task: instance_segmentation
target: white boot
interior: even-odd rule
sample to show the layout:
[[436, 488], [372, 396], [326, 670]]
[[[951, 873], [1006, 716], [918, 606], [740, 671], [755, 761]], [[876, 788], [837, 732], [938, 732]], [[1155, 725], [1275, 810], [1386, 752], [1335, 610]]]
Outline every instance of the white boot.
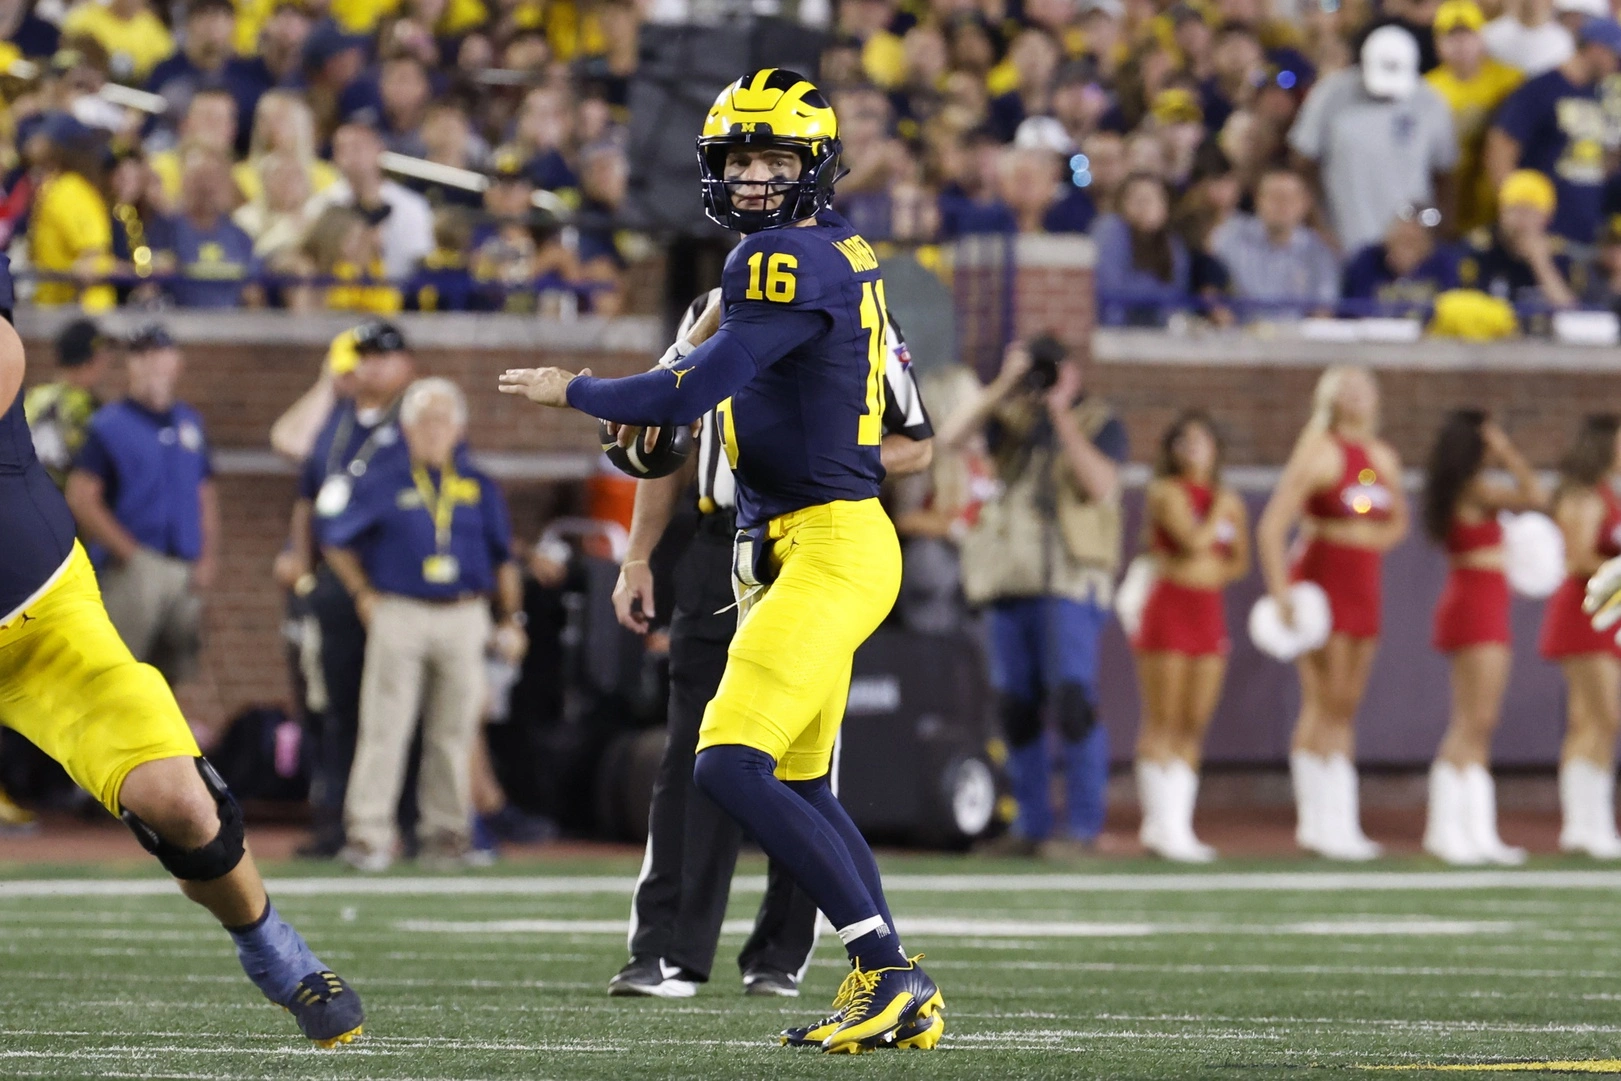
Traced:
[[1193, 827], [1193, 818], [1199, 784], [1198, 774], [1185, 760], [1175, 757], [1162, 765], [1167, 805], [1164, 821], [1167, 849], [1160, 854], [1176, 862], [1209, 863], [1216, 858], [1216, 851], [1210, 846], [1199, 841]]
[[1324, 791], [1326, 780], [1325, 760], [1309, 752], [1296, 750], [1290, 754], [1290, 773], [1297, 814], [1296, 844], [1302, 849], [1315, 852], [1321, 849]]
[[1505, 845], [1498, 832], [1494, 781], [1483, 765], [1476, 764], [1463, 769], [1462, 774], [1466, 829], [1466, 834], [1473, 847], [1486, 862], [1508, 866], [1517, 866], [1526, 862], [1527, 854], [1526, 849]]
[[1138, 799], [1141, 812], [1139, 839], [1144, 848], [1151, 852], [1158, 852], [1162, 846], [1164, 807], [1164, 773], [1159, 763], [1139, 757], [1135, 766]]
[[1592, 829], [1589, 819], [1589, 802], [1586, 796], [1588, 765], [1584, 760], [1572, 758], [1561, 763], [1558, 775], [1558, 784], [1561, 812], [1561, 828], [1558, 845], [1561, 852], [1585, 852]]
[[[1470, 827], [1473, 823], [1464, 774], [1448, 762], [1436, 760], [1429, 774], [1429, 797], [1426, 828], [1423, 840], [1423, 849], [1449, 865], [1470, 866], [1486, 862], [1486, 853], [1477, 843]], [[1492, 837], [1496, 837], [1494, 821], [1491, 827]]]
[[1331, 859], [1353, 862], [1362, 862], [1378, 858], [1383, 850], [1362, 832], [1359, 816], [1358, 776], [1354, 766], [1346, 755], [1334, 755], [1326, 760], [1324, 772], [1327, 781], [1324, 801], [1329, 810], [1321, 853]]

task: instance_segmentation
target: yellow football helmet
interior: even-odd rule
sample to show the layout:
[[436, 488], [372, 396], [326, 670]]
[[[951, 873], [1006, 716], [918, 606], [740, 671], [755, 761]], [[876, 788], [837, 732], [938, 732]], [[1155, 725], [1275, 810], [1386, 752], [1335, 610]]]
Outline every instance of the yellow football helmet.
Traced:
[[[724, 89], [709, 112], [697, 145], [705, 213], [723, 227], [746, 233], [788, 225], [816, 214], [832, 201], [834, 185], [842, 174], [836, 116], [822, 93], [805, 77], [788, 69], [764, 68], [744, 76]], [[730, 185], [724, 178], [728, 150], [742, 146], [786, 148], [799, 156], [802, 166], [798, 180], [771, 182], [772, 193], [784, 195], [777, 209], [749, 212], [733, 207]]]

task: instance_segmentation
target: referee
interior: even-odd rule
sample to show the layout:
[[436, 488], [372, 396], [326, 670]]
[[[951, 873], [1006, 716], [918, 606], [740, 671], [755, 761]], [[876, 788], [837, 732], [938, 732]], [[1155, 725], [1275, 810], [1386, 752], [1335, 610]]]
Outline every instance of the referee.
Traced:
[[[630, 962], [608, 983], [611, 996], [691, 997], [710, 976], [742, 836], [741, 827], [693, 785], [693, 771], [698, 732], [706, 706], [719, 685], [737, 622], [731, 583], [735, 533], [734, 484], [712, 410], [701, 419], [696, 451], [686, 468], [666, 478], [639, 481], [628, 549], [613, 599], [620, 623], [644, 634], [655, 615], [649, 558], [695, 476], [700, 523], [676, 566], [670, 636], [670, 688], [667, 743], [654, 786], [644, 864], [635, 887], [629, 937]], [[795, 997], [816, 940], [818, 913], [813, 903], [773, 861], [754, 930], [738, 958], [746, 994]], [[887, 329], [886, 398], [882, 463], [890, 476], [924, 471], [931, 461], [933, 430], [910, 371], [905, 341], [892, 319]], [[693, 302], [681, 326], [677, 350], [701, 323], [711, 333], [719, 309], [719, 288]], [[837, 751], [832, 782], [837, 785]]]

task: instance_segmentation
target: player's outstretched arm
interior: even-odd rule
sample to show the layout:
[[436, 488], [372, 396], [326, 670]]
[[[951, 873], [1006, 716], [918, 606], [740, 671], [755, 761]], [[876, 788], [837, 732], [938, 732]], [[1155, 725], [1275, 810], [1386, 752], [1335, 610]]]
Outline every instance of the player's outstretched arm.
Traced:
[[523, 395], [540, 404], [559, 408], [570, 406], [605, 421], [642, 426], [690, 424], [720, 402], [743, 388], [762, 370], [827, 330], [828, 318], [818, 311], [768, 308], [763, 303], [736, 305], [715, 335], [691, 353], [685, 366], [659, 369], [619, 379], [596, 379], [586, 371], [577, 375], [555, 368], [509, 370], [500, 376], [500, 391]]

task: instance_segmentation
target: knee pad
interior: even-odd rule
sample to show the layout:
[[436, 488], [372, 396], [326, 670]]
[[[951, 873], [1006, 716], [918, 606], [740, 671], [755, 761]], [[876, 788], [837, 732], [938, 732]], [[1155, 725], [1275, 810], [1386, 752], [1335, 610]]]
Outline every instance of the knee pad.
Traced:
[[1096, 711], [1090, 692], [1084, 685], [1076, 683], [1063, 683], [1056, 688], [1053, 696], [1058, 726], [1064, 740], [1070, 743], [1080, 742], [1089, 736], [1096, 723]]
[[998, 710], [1006, 738], [1010, 746], [1017, 747], [1027, 745], [1040, 737], [1042, 729], [1039, 703], [1003, 693], [998, 700]]
[[218, 879], [230, 873], [240, 863], [245, 851], [244, 825], [240, 809], [221, 778], [204, 757], [196, 757], [194, 761], [199, 774], [215, 802], [220, 823], [219, 832], [209, 843], [195, 849], [186, 849], [170, 843], [127, 808], [120, 816], [140, 843], [174, 877], [181, 880], [205, 882]]

